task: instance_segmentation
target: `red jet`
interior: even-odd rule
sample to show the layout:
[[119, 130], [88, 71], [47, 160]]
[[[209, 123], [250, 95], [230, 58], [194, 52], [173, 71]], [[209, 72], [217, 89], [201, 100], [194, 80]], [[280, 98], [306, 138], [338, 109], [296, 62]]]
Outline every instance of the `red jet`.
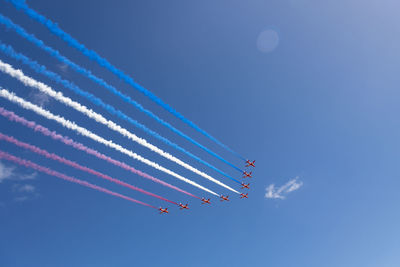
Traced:
[[247, 188], [245, 189], [251, 189], [249, 187], [250, 183], [247, 184], [241, 183], [242, 186], [241, 189]]
[[201, 199], [202, 203], [200, 204], [212, 204], [210, 202], [210, 198], [206, 199], [204, 197]]
[[255, 167], [254, 162], [255, 164], [255, 160], [254, 160], [251, 162], [250, 160], [246, 160], [246, 164], [247, 163], [245, 167], [251, 167], [249, 166]]
[[184, 205], [181, 203], [178, 205], [180, 206], [180, 210], [185, 209], [189, 209], [188, 206], [188, 204]]
[[244, 194], [245, 193], [241, 193], [240, 196], [241, 196], [240, 199], [247, 198], [248, 198], [248, 193]]
[[245, 170], [243, 173], [243, 178], [247, 178], [247, 177], [251, 178], [252, 176], [252, 172], [251, 170], [248, 174]]
[[168, 208], [162, 209], [164, 208], [159, 207], [161, 208], [159, 208], [160, 214], [166, 213], [170, 213], [168, 211]]
[[221, 200], [219, 201], [229, 201], [229, 198], [228, 200], [229, 196], [224, 196], [222, 195], [220, 196]]

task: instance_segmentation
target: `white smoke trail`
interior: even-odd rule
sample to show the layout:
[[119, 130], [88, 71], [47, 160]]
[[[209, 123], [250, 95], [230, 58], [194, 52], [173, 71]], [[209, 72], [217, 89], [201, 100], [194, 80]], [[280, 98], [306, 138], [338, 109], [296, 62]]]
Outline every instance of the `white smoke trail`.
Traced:
[[189, 170], [229, 190], [239, 194], [239, 192], [234, 189], [186, 163], [157, 147], [149, 143], [144, 139], [139, 137], [118, 125], [112, 121], [108, 120], [101, 115], [73, 100], [67, 97], [63, 96], [62, 92], [57, 92], [47, 85], [37, 81], [32, 78], [27, 76], [20, 70], [15, 69], [10, 65], [0, 60], [0, 71], [1, 71], [17, 79], [25, 85], [35, 88], [59, 101], [64, 104], [71, 107], [89, 117], [117, 132], [137, 143], [168, 159]]
[[192, 185], [196, 187], [212, 194], [218, 196], [216, 193], [200, 185], [195, 182], [183, 177], [182, 176], [147, 159], [121, 146], [103, 138], [95, 134], [84, 128], [79, 126], [72, 122], [60, 116], [52, 114], [51, 112], [46, 110], [19, 97], [12, 93], [7, 90], [0, 87], [0, 96], [12, 102], [17, 104], [23, 108], [30, 110], [50, 120], [56, 121], [64, 127], [75, 131], [80, 134], [100, 143], [112, 148], [135, 159], [144, 163], [152, 167], [168, 174], [176, 178]]

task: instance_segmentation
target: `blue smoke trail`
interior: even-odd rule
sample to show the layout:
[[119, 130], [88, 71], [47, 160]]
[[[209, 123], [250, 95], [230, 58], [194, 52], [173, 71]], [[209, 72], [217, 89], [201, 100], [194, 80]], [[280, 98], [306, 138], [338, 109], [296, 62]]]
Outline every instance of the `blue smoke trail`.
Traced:
[[187, 151], [183, 148], [156, 133], [137, 121], [131, 118], [126, 115], [121, 111], [116, 109], [108, 104], [105, 103], [100, 99], [96, 97], [90, 93], [82, 90], [76, 85], [72, 82], [63, 79], [57, 74], [46, 69], [46, 67], [34, 61], [22, 54], [18, 53], [9, 45], [5, 45], [0, 40], [0, 51], [9, 56], [19, 61], [28, 66], [35, 71], [46, 76], [52, 80], [58, 83], [71, 90], [75, 93], [86, 98], [94, 104], [99, 106], [103, 108], [112, 114], [126, 121], [143, 130], [149, 134], [169, 145], [195, 159], [201, 163], [207, 166], [238, 183], [240, 183], [239, 181], [231, 177], [198, 157]]
[[84, 45], [80, 43], [71, 36], [62, 30], [58, 25], [29, 7], [24, 0], [5, 0], [10, 2], [18, 9], [22, 9], [28, 16], [44, 25], [54, 34], [82, 53], [89, 58], [110, 71], [124, 81], [159, 105], [172, 114], [191, 127], [216, 143], [239, 158], [245, 161], [245, 158], [203, 130], [191, 121], [186, 118], [148, 90], [135, 82], [132, 78], [114, 66], [95, 52], [95, 51], [87, 49]]
[[57, 59], [63, 63], [69, 66], [76, 71], [80, 73], [93, 81], [98, 84], [102, 86], [128, 103], [132, 105], [138, 109], [154, 119], [158, 122], [192, 143], [201, 148], [207, 152], [240, 172], [243, 171], [237, 167], [224, 159], [220, 156], [199, 143], [177, 129], [157, 116], [129, 97], [120, 92], [114, 87], [110, 85], [100, 78], [92, 74], [91, 72], [76, 64], [67, 58], [63, 56], [56, 50], [44, 44], [43, 40], [40, 40], [33, 35], [28, 33], [21, 27], [12, 22], [11, 20], [0, 14], [0, 23], [4, 24], [7, 28], [12, 29], [21, 36], [27, 40], [31, 42]]

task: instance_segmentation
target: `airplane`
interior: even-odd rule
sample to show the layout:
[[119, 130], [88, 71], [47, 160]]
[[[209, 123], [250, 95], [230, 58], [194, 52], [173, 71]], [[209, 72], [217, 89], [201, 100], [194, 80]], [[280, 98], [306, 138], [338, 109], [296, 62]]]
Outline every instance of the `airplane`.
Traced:
[[254, 162], [255, 164], [255, 160], [254, 160], [251, 162], [250, 160], [246, 160], [246, 164], [247, 163], [245, 167], [251, 167], [249, 166], [255, 167]]
[[180, 210], [185, 209], [189, 209], [188, 206], [188, 204], [184, 205], [181, 203], [178, 205], [180, 206]]
[[249, 187], [250, 183], [247, 184], [241, 183], [242, 186], [241, 189], [247, 188], [245, 189], [251, 189]]
[[206, 199], [204, 197], [201, 199], [202, 203], [200, 204], [212, 204], [210, 202], [210, 198]]
[[220, 197], [222, 202], [223, 201], [226, 200], [224, 201], [229, 201], [228, 197], [229, 199], [229, 196], [225, 196], [221, 195]]
[[248, 193], [245, 194], [243, 193], [240, 194], [241, 198], [240, 196], [241, 199], [246, 198], [248, 198]]
[[252, 176], [252, 172], [247, 173], [245, 170], [243, 173], [243, 178], [247, 178], [247, 177], [251, 178]]
[[160, 214], [165, 213], [169, 213], [168, 210], [168, 208], [162, 209], [164, 208], [159, 207], [161, 208], [159, 208]]

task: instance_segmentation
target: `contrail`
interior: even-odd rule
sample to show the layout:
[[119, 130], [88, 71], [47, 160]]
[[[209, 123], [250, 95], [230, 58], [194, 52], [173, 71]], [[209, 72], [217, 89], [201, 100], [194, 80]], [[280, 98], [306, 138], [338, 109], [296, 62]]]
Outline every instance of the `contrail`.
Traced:
[[172, 201], [160, 196], [137, 187], [129, 184], [122, 181], [99, 172], [64, 158], [57, 155], [53, 153], [49, 153], [48, 151], [41, 149], [35, 146], [18, 140], [13, 137], [8, 136], [0, 133], [0, 140], [3, 140], [30, 151], [43, 156], [50, 159], [54, 160], [77, 169], [88, 173], [117, 184], [128, 188], [142, 193], [162, 200], [176, 205], [180, 205], [173, 201]]
[[216, 193], [200, 185], [195, 182], [188, 179], [168, 169], [161, 166], [156, 163], [145, 158], [121, 146], [103, 138], [95, 134], [84, 128], [79, 126], [72, 122], [60, 116], [52, 114], [52, 113], [19, 97], [5, 89], [0, 89], [0, 96], [12, 102], [17, 104], [23, 108], [30, 110], [50, 120], [54, 120], [60, 124], [64, 127], [72, 130], [95, 141], [103, 144], [146, 164], [165, 173], [169, 174], [174, 177], [212, 194], [218, 196]]
[[22, 54], [17, 52], [9, 45], [5, 45], [0, 40], [0, 51], [13, 58], [20, 61], [28, 66], [35, 71], [45, 76], [71, 90], [75, 93], [79, 95], [84, 97], [94, 104], [103, 108], [108, 112], [126, 121], [143, 130], [154, 137], [195, 159], [201, 163], [209, 167], [223, 175], [228, 178], [240, 184], [241, 182], [235, 179], [198, 157], [187, 151], [183, 148], [158, 134], [137, 121], [128, 116], [121, 111], [108, 104], [105, 103], [100, 99], [96, 97], [92, 94], [81, 89], [76, 85], [72, 82], [62, 79], [60, 75], [50, 71], [44, 66]]
[[[100, 78], [97, 77], [88, 70], [82, 67], [63, 56], [56, 50], [46, 45], [45, 45], [43, 41], [37, 38], [32, 34], [27, 33], [22, 27], [14, 23], [8, 18], [0, 14], [0, 22], [8, 28], [13, 30], [22, 37], [31, 42], [38, 47], [51, 55], [61, 62], [69, 66], [76, 71], [81, 74], [95, 82], [119, 97], [126, 102], [132, 105], [139, 110], [154, 119], [158, 122], [177, 134], [199, 147], [211, 155], [217, 158], [223, 162], [230, 166], [236, 170], [242, 172], [242, 170], [236, 166], [226, 160], [214, 152], [207, 148], [177, 129], [167, 122], [163, 120], [126, 95], [120, 92], [114, 87], [110, 85]], [[245, 159], [241, 157], [243, 160]]]
[[50, 96], [81, 113], [108, 127], [110, 129], [117, 132], [126, 137], [171, 161], [176, 163], [181, 166], [231, 191], [239, 194], [239, 192], [199, 170], [184, 162], [159, 148], [151, 144], [144, 139], [139, 137], [113, 122], [113, 121], [108, 120], [101, 115], [73, 100], [67, 97], [63, 96], [62, 92], [57, 92], [47, 85], [37, 81], [30, 77], [25, 75], [21, 70], [14, 69], [12, 66], [0, 60], [0, 71], [1, 71], [17, 79], [22, 83], [27, 86], [33, 87]]
[[79, 51], [88, 58], [96, 62], [101, 66], [107, 69], [115, 75], [156, 103], [188, 125], [236, 156], [244, 161], [245, 158], [212, 136], [204, 130], [203, 130], [194, 123], [185, 117], [147, 89], [137, 83], [129, 76], [114, 66], [104, 58], [99, 55], [94, 51], [87, 48], [67, 33], [62, 30], [58, 25], [29, 7], [24, 1], [18, 0], [6, 0], [11, 2], [16, 8], [21, 9], [29, 16], [43, 25], [48, 28], [49, 31], [60, 38]]
[[0, 158], [26, 167], [31, 168], [37, 171], [42, 172], [55, 177], [74, 183], [94, 189], [104, 193], [118, 197], [126, 200], [146, 206], [156, 209], [159, 209], [151, 205], [129, 197], [109, 190], [104, 188], [76, 178], [60, 173], [56, 171], [40, 165], [34, 163], [30, 161], [19, 158], [0, 150]]
[[17, 115], [13, 112], [7, 110], [1, 107], [0, 108], [0, 115], [1, 115], [11, 121], [17, 122], [33, 130], [53, 139], [61, 142], [76, 149], [84, 152], [119, 167], [145, 178], [185, 194], [199, 199], [201, 198], [177, 187], [156, 178], [146, 173], [140, 171], [124, 163], [117, 160], [111, 158], [93, 149], [89, 148], [84, 145], [73, 140], [65, 136], [63, 136], [54, 131], [51, 131], [47, 128], [41, 125]]

